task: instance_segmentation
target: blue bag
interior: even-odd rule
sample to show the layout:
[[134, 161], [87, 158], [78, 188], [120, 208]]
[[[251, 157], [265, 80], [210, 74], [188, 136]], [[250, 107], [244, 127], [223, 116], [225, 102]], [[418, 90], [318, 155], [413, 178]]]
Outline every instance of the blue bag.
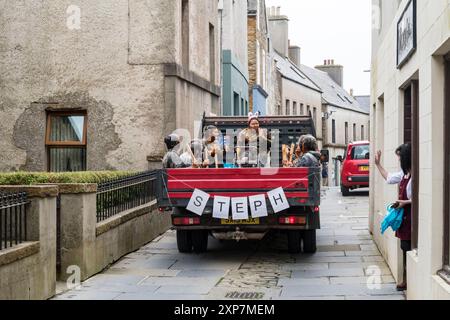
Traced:
[[401, 226], [403, 221], [404, 210], [403, 208], [397, 209], [393, 208], [390, 204], [387, 208], [387, 214], [382, 223], [381, 224], [381, 234], [384, 234], [386, 230], [390, 227], [391, 227], [394, 232], [398, 230]]

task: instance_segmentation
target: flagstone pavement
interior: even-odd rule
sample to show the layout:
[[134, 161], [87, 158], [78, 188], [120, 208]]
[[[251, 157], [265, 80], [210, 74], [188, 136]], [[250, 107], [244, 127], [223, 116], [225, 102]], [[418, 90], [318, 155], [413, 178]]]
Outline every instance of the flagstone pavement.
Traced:
[[207, 253], [198, 255], [194, 254], [180, 254], [177, 250], [175, 231], [171, 230], [135, 252], [124, 257], [110, 268], [86, 281], [77, 288], [69, 291], [65, 290], [65, 283], [60, 283], [58, 287], [62, 292], [53, 299], [60, 300], [246, 300], [405, 300], [404, 295], [396, 291], [396, 284], [388, 267], [376, 246], [368, 230], [368, 191], [352, 193], [351, 197], [343, 198], [337, 188], [324, 189], [322, 193], [321, 217], [322, 229], [318, 231], [318, 252], [313, 255], [291, 255], [286, 252], [286, 237], [282, 234], [270, 234], [263, 241], [247, 242], [221, 242], [210, 237]]

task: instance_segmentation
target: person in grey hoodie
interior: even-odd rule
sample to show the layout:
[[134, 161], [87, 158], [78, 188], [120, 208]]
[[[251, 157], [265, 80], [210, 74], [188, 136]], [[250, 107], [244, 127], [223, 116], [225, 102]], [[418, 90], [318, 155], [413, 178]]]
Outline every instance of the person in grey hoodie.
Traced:
[[317, 140], [311, 135], [307, 135], [300, 137], [299, 144], [303, 155], [301, 159], [297, 162], [296, 167], [320, 167], [320, 156], [321, 156], [319, 152], [317, 152], [318, 147]]

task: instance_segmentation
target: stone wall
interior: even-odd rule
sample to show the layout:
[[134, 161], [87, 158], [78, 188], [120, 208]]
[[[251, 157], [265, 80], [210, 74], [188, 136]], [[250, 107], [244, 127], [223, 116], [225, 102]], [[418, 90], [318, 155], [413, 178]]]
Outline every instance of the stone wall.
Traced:
[[47, 187], [30, 187], [22, 188], [1, 186], [0, 191], [13, 192], [17, 190], [28, 192], [30, 203], [27, 207], [27, 227], [28, 241], [14, 247], [0, 251], [0, 300], [39, 300], [51, 298], [55, 294], [56, 280], [56, 204], [57, 188], [49, 186]]
[[[181, 65], [181, 0], [112, 0], [107, 3], [82, 0], [77, 2], [81, 19], [79, 29], [73, 25], [75, 13], [65, 0], [15, 2], [0, 0], [1, 13], [0, 66], [2, 81], [0, 88], [0, 146], [3, 151], [0, 155], [0, 171], [14, 171], [18, 170], [45, 171], [47, 167], [47, 155], [44, 143], [47, 111], [64, 110], [87, 110], [88, 126], [87, 164], [88, 170], [146, 170], [149, 166], [148, 158], [160, 160], [165, 151], [163, 137], [178, 127], [191, 127], [191, 120], [185, 122], [183, 117], [178, 117], [179, 122], [174, 121], [176, 110], [189, 99], [195, 108], [191, 115], [197, 115], [219, 109], [220, 58], [217, 19], [217, 2], [208, 0], [190, 1], [190, 47], [188, 72], [209, 83], [213, 90], [209, 91], [198, 85], [188, 86], [189, 79], [181, 79], [186, 85], [185, 99], [174, 100], [177, 105], [167, 105], [165, 64]], [[209, 25], [215, 26], [215, 79], [210, 80]]]

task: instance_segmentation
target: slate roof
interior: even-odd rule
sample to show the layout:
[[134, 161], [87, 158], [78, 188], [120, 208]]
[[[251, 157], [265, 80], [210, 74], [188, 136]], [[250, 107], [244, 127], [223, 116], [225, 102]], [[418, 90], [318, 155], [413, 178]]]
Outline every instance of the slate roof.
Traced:
[[355, 98], [359, 103], [361, 108], [365, 110], [368, 113], [370, 113], [370, 96], [368, 95], [366, 96], [355, 96]]
[[322, 97], [324, 103], [337, 107], [351, 110], [367, 114], [371, 113], [370, 112], [370, 105], [368, 109], [361, 106], [360, 102], [353, 97], [348, 93], [333, 80], [327, 73], [314, 68], [309, 67], [304, 65], [300, 65], [300, 70], [323, 92]]
[[277, 68], [283, 77], [304, 86], [319, 92], [323, 91], [312, 81], [292, 62], [287, 58], [282, 56], [275, 51], [274, 54], [274, 58], [277, 62], [276, 63]]

